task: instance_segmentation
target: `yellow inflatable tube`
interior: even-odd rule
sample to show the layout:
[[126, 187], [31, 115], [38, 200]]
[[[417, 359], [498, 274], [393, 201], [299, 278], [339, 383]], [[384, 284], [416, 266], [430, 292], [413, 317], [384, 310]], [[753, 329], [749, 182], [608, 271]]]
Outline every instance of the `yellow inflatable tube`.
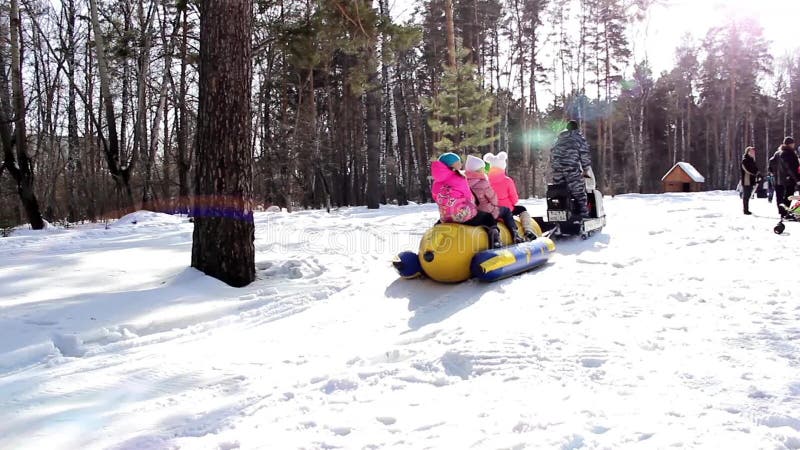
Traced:
[[[430, 278], [437, 281], [455, 283], [467, 280], [471, 277], [470, 265], [475, 254], [489, 248], [488, 235], [484, 227], [469, 226], [456, 223], [444, 223], [435, 225], [424, 234], [421, 240], [419, 250], [419, 259], [425, 274]], [[506, 226], [500, 222], [498, 224], [501, 240], [504, 246], [513, 244], [513, 237]], [[534, 222], [534, 231], [537, 236], [541, 236], [542, 232], [538, 225]], [[518, 229], [522, 229], [521, 223], [517, 222]]]

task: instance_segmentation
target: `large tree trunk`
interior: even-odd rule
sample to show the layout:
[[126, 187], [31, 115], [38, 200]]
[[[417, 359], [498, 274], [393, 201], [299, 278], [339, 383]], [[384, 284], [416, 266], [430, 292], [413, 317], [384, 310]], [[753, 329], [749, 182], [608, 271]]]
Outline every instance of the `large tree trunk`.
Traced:
[[[4, 166], [12, 176], [16, 184], [18, 194], [26, 213], [27, 218], [32, 228], [37, 230], [45, 228], [34, 189], [33, 161], [29, 159], [27, 152], [27, 142], [25, 118], [25, 100], [23, 96], [22, 81], [20, 40], [21, 36], [21, 19], [18, 0], [11, 0], [10, 7], [10, 62], [12, 101], [8, 97], [8, 81], [5, 70], [6, 62], [4, 56], [0, 56], [0, 66], [2, 81], [2, 117], [0, 121], [0, 130], [2, 141]], [[0, 55], [5, 55], [6, 51], [3, 38], [0, 45]], [[12, 110], [14, 127], [13, 137], [9, 126]]]
[[250, 149], [251, 125], [250, 105], [251, 95], [251, 58], [252, 0], [206, 0], [201, 3], [198, 135], [195, 217], [192, 252], [192, 266], [235, 287], [245, 286], [255, 279], [254, 225], [252, 207], [252, 154]]

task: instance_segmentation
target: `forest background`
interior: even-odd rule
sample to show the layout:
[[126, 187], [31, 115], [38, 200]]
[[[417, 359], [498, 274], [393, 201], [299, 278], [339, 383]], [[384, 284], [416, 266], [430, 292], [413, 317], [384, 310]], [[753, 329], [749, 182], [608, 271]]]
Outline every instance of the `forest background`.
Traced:
[[[702, 2], [643, 0], [474, 0], [336, 1], [254, 0], [253, 12], [251, 112], [252, 116], [253, 194], [257, 209], [275, 205], [291, 209], [429, 201], [429, 161], [446, 148], [465, 154], [506, 151], [511, 155], [509, 169], [523, 197], [543, 195], [548, 177], [549, 148], [567, 118], [579, 119], [590, 144], [599, 185], [605, 193], [660, 192], [662, 175], [677, 161], [691, 162], [706, 178], [705, 189], [732, 189], [738, 181], [738, 164], [745, 146], [756, 145], [761, 168], [785, 135], [793, 135], [800, 116], [800, 54], [794, 45], [791, 19], [800, 17], [800, 5], [785, 0]], [[133, 210], [188, 211], [195, 186], [200, 3], [190, 0], [4, 0], [0, 2], [0, 140], [4, 149], [0, 170], [0, 228], [42, 220], [66, 223], [114, 218]], [[446, 15], [451, 10], [453, 30], [448, 34]]]

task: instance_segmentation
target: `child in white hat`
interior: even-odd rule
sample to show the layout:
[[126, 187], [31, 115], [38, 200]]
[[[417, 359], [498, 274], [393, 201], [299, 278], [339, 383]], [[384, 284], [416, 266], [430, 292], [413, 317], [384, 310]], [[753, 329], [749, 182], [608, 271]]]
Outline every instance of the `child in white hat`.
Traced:
[[536, 239], [532, 218], [523, 205], [517, 205], [519, 198], [514, 180], [506, 174], [508, 156], [506, 152], [502, 151], [495, 155], [491, 153], [486, 153], [483, 158], [485, 162], [489, 163], [490, 167], [488, 174], [488, 179], [497, 196], [497, 203], [501, 206], [505, 207], [511, 210], [512, 215], [519, 216], [524, 230], [525, 239], [532, 240]]
[[485, 172], [485, 162], [479, 158], [471, 155], [467, 157], [465, 169], [465, 175], [472, 191], [476, 198], [478, 210], [486, 212], [490, 214], [496, 219], [501, 218], [511, 232], [515, 243], [519, 243], [525, 240], [518, 235], [518, 231], [510, 208], [498, 204], [498, 197], [490, 184]]

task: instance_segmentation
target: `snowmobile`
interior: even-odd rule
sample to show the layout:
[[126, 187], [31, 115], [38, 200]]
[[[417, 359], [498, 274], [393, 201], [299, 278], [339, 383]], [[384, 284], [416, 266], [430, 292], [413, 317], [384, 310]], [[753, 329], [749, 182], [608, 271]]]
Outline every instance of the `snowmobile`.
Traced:
[[596, 181], [593, 172], [590, 168], [585, 179], [589, 212], [589, 217], [583, 219], [580, 214], [580, 206], [572, 196], [566, 183], [548, 184], [546, 196], [547, 202], [547, 214], [545, 218], [536, 218], [544, 233], [549, 233], [556, 238], [564, 236], [579, 236], [584, 240], [600, 231], [606, 225], [606, 217], [603, 206], [603, 195], [596, 187]]
[[773, 230], [775, 234], [782, 234], [785, 229], [784, 221], [795, 222], [800, 222], [800, 196], [790, 196], [791, 203], [788, 209], [783, 205], [779, 205], [785, 212], [782, 216], [778, 224], [774, 228]]

